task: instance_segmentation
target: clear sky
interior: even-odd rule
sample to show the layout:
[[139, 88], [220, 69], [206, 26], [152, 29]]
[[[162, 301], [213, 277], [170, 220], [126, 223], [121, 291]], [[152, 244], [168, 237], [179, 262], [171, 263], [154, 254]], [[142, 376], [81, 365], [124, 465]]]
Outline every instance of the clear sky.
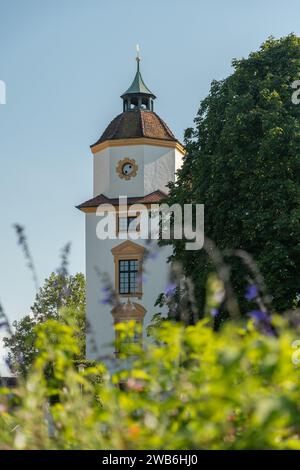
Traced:
[[231, 59], [245, 57], [254, 50], [270, 35], [278, 37], [294, 32], [300, 34], [299, 0], [253, 0], [249, 2], [237, 0], [27, 0], [0, 0], [0, 79], [6, 83], [7, 103], [0, 106], [0, 156], [1, 160], [0, 183], [1, 236], [0, 259], [0, 300], [11, 320], [17, 319], [26, 314], [34, 298], [34, 287], [11, 225], [16, 222], [25, 226], [41, 283], [59, 263], [59, 250], [69, 240], [72, 244], [70, 272], [84, 271], [84, 215], [73, 207], [92, 196], [92, 159], [89, 148], [112, 119], [122, 111], [121, 93], [131, 84], [135, 71], [135, 44], [140, 43], [142, 60], [141, 69], [146, 84], [157, 96], [155, 110], [169, 125], [177, 137], [181, 139], [185, 128], [192, 125], [199, 103], [207, 94], [212, 80], [225, 78], [231, 71]]

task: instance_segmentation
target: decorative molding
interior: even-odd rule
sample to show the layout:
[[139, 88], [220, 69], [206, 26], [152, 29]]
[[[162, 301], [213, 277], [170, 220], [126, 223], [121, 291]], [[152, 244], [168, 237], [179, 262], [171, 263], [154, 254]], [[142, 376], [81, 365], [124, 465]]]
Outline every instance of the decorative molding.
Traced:
[[120, 304], [112, 309], [111, 312], [114, 320], [114, 324], [133, 320], [142, 323], [145, 315], [147, 311], [141, 304], [135, 302], [131, 302], [128, 298], [128, 302]]
[[149, 145], [163, 147], [175, 148], [183, 155], [186, 153], [184, 148], [178, 141], [158, 139], [148, 138], [142, 137], [140, 138], [122, 139], [108, 140], [95, 145], [91, 147], [91, 152], [94, 154], [109, 147], [114, 147], [136, 145]]
[[133, 242], [131, 240], [127, 240], [111, 249], [112, 254], [115, 256], [130, 255], [134, 255], [143, 256], [146, 250], [143, 246]]
[[[124, 214], [124, 216], [127, 212], [130, 217], [130, 208], [133, 204], [134, 206], [134, 212], [139, 210], [140, 209], [141, 211], [145, 209], [145, 206], [147, 209], [151, 209], [151, 206], [159, 204], [159, 202], [147, 203], [130, 203], [129, 201], [127, 206], [123, 205], [110, 207], [108, 206], [106, 210], [108, 211], [106, 212], [114, 212], [114, 210], [116, 214]], [[93, 213], [97, 212], [98, 207], [94, 206], [96, 207], [87, 207], [79, 208], [80, 211], [87, 213]], [[126, 206], [128, 208], [128, 212], [124, 211]]]

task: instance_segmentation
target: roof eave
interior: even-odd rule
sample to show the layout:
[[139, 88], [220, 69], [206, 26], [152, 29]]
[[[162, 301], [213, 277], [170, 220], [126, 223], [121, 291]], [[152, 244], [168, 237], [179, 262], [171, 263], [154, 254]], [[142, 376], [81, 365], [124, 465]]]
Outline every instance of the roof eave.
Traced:
[[[107, 198], [104, 194], [100, 194], [89, 200], [75, 207], [79, 210], [86, 212], [94, 212], [100, 204], [104, 205], [107, 204], [117, 207], [120, 206], [120, 202], [118, 198]], [[127, 199], [127, 205], [136, 204], [144, 204], [147, 206], [148, 204], [155, 203], [159, 202], [167, 197], [167, 193], [161, 190], [156, 190], [146, 195], [138, 197], [139, 196], [129, 197]], [[156, 196], [155, 201], [151, 200], [151, 197], [155, 195]], [[103, 198], [103, 202], [99, 202], [99, 198]]]
[[150, 137], [129, 137], [127, 138], [123, 138], [107, 139], [101, 142], [97, 142], [89, 147], [91, 148], [92, 155], [108, 147], [114, 147], [134, 145], [149, 145], [165, 147], [176, 148], [180, 153], [185, 154], [185, 149], [183, 145], [175, 138], [165, 139]]
[[133, 91], [134, 92], [127, 91], [120, 96], [123, 100], [124, 99], [128, 97], [137, 96], [152, 97], [154, 99], [158, 98], [151, 92], [140, 92], [142, 91], [137, 92]]

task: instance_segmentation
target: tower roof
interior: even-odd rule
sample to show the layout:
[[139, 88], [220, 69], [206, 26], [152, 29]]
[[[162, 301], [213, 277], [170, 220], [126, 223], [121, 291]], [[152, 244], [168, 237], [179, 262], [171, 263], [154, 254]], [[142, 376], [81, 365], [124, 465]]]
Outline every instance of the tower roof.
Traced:
[[[139, 48], [137, 47], [138, 54], [136, 58], [137, 64], [137, 70], [133, 81], [131, 85], [121, 97], [123, 100], [123, 112], [117, 116], [112, 120], [98, 140], [90, 146], [93, 153], [95, 153], [105, 145], [105, 142], [121, 140], [126, 141], [130, 145], [134, 145], [134, 139], [142, 139], [146, 138], [152, 141], [152, 144], [159, 144], [153, 140], [164, 141], [160, 143], [165, 146], [176, 147], [184, 154], [184, 149], [167, 125], [154, 111], [153, 101], [157, 98], [148, 88], [144, 82], [140, 72], [140, 63]], [[110, 145], [118, 145], [118, 142], [114, 142]], [[130, 143], [128, 139], [132, 139]]]
[[167, 125], [156, 113], [146, 110], [136, 108], [136, 109], [124, 112], [113, 119], [96, 143], [91, 146], [92, 147], [103, 142], [108, 140], [125, 139], [145, 137], [147, 138], [164, 140], [175, 141], [177, 140]]
[[137, 70], [133, 81], [129, 88], [121, 95], [121, 99], [129, 95], [147, 95], [152, 97], [155, 98], [155, 96], [149, 89], [146, 85], [142, 77], [140, 70], [140, 59], [138, 55], [136, 59], [137, 61]]

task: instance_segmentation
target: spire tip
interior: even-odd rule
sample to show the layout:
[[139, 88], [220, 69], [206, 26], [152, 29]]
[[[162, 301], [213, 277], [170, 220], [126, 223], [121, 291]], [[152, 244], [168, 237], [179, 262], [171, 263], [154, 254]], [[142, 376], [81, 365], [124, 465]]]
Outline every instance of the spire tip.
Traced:
[[140, 49], [139, 44], [136, 44], [136, 53], [137, 53], [136, 57], [136, 61], [139, 63], [141, 59], [140, 56]]

